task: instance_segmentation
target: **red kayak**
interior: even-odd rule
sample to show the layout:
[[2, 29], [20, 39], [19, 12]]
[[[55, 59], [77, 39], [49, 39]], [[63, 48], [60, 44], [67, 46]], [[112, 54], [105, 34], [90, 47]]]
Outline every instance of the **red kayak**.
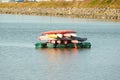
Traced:
[[56, 30], [52, 31], [42, 32], [42, 34], [60, 34], [73, 33], [77, 33], [75, 31], [71, 30]]

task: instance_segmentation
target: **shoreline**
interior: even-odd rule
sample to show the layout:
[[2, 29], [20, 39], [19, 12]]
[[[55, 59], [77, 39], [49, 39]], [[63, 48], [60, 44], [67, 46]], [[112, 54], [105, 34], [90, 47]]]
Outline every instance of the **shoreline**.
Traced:
[[75, 8], [77, 7], [71, 8], [33, 8], [28, 7], [24, 8], [0, 8], [0, 14], [14, 14], [29, 15], [36, 15], [40, 16], [38, 15], [42, 16], [40, 15], [51, 16], [55, 16], [68, 17], [83, 18], [94, 19], [98, 19], [111, 20], [120, 22], [120, 9], [103, 8]]

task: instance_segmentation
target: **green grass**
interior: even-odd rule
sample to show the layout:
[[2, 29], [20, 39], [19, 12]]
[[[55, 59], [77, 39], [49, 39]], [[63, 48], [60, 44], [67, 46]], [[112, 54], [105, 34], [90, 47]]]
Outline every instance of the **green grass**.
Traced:
[[99, 0], [94, 0], [89, 3], [91, 5], [95, 5], [99, 3]]
[[104, 8], [108, 7], [113, 8], [119, 8], [120, 10], [120, 4], [119, 0], [92, 0], [89, 4], [88, 6], [91, 7], [100, 7]]

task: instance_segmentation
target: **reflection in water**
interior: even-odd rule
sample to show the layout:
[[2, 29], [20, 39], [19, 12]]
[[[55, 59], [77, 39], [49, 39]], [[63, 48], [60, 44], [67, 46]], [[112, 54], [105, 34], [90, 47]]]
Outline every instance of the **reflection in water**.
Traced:
[[53, 63], [58, 62], [62, 60], [63, 61], [67, 61], [74, 57], [74, 58], [78, 55], [80, 55], [80, 52], [86, 51], [88, 49], [83, 49], [69, 48], [40, 48], [42, 49], [37, 49], [39, 52], [46, 56], [47, 56], [48, 61], [53, 62]]
[[47, 48], [43, 49], [39, 49], [46, 52], [50, 54], [77, 54], [77, 49], [72, 49], [60, 48]]

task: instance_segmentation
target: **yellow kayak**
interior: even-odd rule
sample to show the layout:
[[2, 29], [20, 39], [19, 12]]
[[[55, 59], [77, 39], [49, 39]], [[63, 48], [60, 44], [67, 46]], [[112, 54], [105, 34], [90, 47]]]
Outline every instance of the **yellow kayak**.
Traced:
[[57, 38], [57, 35], [55, 34], [46, 34], [47, 37], [53, 38]]

